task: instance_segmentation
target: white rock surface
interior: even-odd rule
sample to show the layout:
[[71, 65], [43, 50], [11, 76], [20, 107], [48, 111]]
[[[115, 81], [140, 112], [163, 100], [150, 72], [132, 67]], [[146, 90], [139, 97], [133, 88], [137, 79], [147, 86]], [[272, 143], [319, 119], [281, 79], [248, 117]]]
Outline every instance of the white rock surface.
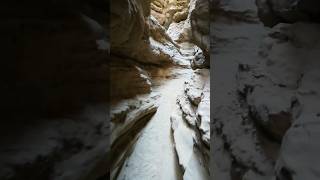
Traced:
[[[209, 179], [209, 166], [208, 162], [209, 156], [210, 128], [210, 84], [208, 69], [203, 69], [201, 70], [193, 71], [185, 83], [189, 87], [187, 91], [182, 91], [180, 96], [177, 99], [177, 108], [171, 116], [171, 121], [173, 133], [173, 138], [179, 162], [183, 172], [183, 180], [204, 180]], [[190, 97], [188, 99], [187, 93], [194, 93], [193, 90], [199, 91], [200, 101], [199, 106], [191, 103]], [[185, 85], [184, 89], [186, 89]]]
[[200, 103], [203, 89], [205, 85], [206, 81], [206, 80], [209, 76], [209, 70], [207, 69], [199, 69], [195, 71], [190, 80], [188, 80], [185, 84], [184, 90], [186, 94], [191, 101], [194, 105], [198, 105]]
[[209, 147], [210, 147], [210, 78], [208, 78], [206, 82], [205, 86], [203, 89], [202, 98], [197, 110], [198, 123], [198, 127], [202, 136], [203, 137], [201, 137], [204, 143]]
[[183, 170], [187, 170], [188, 164], [194, 152], [193, 151], [194, 143], [193, 139], [195, 138], [195, 133], [193, 129], [189, 127], [183, 119], [181, 110], [176, 107], [177, 108], [172, 114], [170, 118], [171, 120], [171, 124], [173, 135], [175, 150], [176, 150], [180, 166], [182, 166]]
[[159, 105], [158, 110], [141, 133], [140, 137], [136, 143], [132, 152], [124, 164], [117, 178], [123, 180], [128, 179], [132, 180], [151, 179], [157, 179], [161, 180], [164, 179], [173, 180], [178, 179], [181, 175], [179, 170], [178, 172], [178, 165], [172, 140], [170, 117], [173, 111], [176, 106], [175, 102], [178, 94], [183, 91], [183, 82], [189, 78], [190, 70], [187, 69], [183, 70], [176, 70], [181, 72], [179, 76], [160, 84], [160, 86], [154, 88], [154, 91], [160, 93], [161, 97], [158, 101]]

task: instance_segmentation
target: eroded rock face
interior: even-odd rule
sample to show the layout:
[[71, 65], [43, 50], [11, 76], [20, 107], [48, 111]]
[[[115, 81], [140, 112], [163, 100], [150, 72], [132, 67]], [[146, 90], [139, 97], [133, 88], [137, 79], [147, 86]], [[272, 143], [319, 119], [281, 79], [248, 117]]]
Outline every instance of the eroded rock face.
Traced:
[[[155, 177], [159, 178], [176, 179], [182, 171], [185, 179], [200, 180], [209, 179], [209, 142], [210, 138], [209, 115], [209, 69], [196, 70], [194, 75], [186, 84], [184, 91], [177, 100], [177, 111], [171, 116], [173, 135], [170, 129], [160, 129], [169, 126], [168, 122], [171, 110], [167, 109], [176, 104], [160, 104], [158, 111], [155, 104], [156, 100], [144, 99], [140, 105], [133, 108], [129, 105], [124, 105], [116, 109], [118, 103], [136, 100], [136, 96], [140, 94], [152, 94], [154, 89], [166, 87], [166, 77], [170, 83], [172, 76], [167, 73], [165, 68], [160, 69], [162, 65], [171, 63], [186, 68], [190, 68], [190, 61], [193, 68], [208, 68], [207, 54], [196, 45], [191, 43], [192, 37], [191, 17], [196, 5], [196, 1], [180, 0], [154, 0], [150, 2], [134, 0], [122, 0], [115, 3], [114, 18], [112, 18], [111, 34], [116, 33], [112, 40], [111, 53], [112, 65], [117, 68], [110, 68], [113, 73], [112, 80], [115, 80], [111, 93], [113, 98], [119, 97], [112, 106], [112, 151], [117, 154], [112, 161], [112, 179], [124, 179], [128, 178], [137, 179]], [[181, 169], [175, 168], [178, 164], [170, 163], [169, 167], [159, 162], [160, 159], [154, 159], [154, 152], [159, 152], [159, 146], [163, 146], [166, 153], [162, 155], [169, 161], [173, 160], [176, 151]], [[169, 96], [168, 102], [175, 103], [176, 94], [181, 87], [175, 87], [176, 92], [163, 92], [164, 101]], [[171, 139], [162, 139], [159, 143], [149, 142], [153, 139], [172, 137], [173, 136], [176, 144], [174, 151]], [[184, 83], [178, 79], [189, 75], [179, 73], [174, 75], [179, 83]], [[158, 72], [150, 69], [150, 64], [157, 65]], [[141, 122], [148, 123], [143, 132]], [[144, 6], [149, 3], [150, 7], [147, 11]], [[156, 110], [157, 111], [149, 123], [150, 118]], [[161, 174], [164, 169], [168, 174]], [[195, 26], [206, 26], [200, 23]], [[167, 112], [162, 112], [165, 107]], [[161, 84], [150, 84], [157, 82]], [[155, 167], [160, 167], [158, 171]], [[148, 149], [147, 153], [144, 149]]]
[[[80, 113], [74, 116], [69, 116], [69, 118], [49, 119], [42, 119], [31, 125], [22, 126], [18, 135], [14, 131], [1, 137], [2, 148], [0, 152], [1, 164], [0, 177], [5, 180], [24, 179], [37, 179], [41, 180], [46, 179], [69, 180], [88, 179], [94, 179], [105, 176], [107, 177], [109, 166], [109, 154], [110, 122], [106, 120], [108, 113], [106, 109], [106, 105], [100, 105], [89, 106]], [[23, 132], [23, 136], [20, 136], [21, 132]]]
[[208, 57], [206, 55], [208, 54], [203, 54], [208, 52], [203, 52], [200, 48], [196, 48], [196, 49], [195, 53], [194, 58], [191, 62], [191, 67], [192, 69], [196, 69], [200, 68], [198, 69], [206, 68], [210, 66], [210, 61], [207, 60]]
[[124, 162], [129, 156], [131, 151], [139, 136], [139, 135], [152, 116], [156, 113], [158, 107], [155, 102], [159, 99], [159, 95], [151, 94], [153, 95], [143, 95], [133, 98], [120, 101], [112, 105], [111, 112], [111, 136], [110, 141], [111, 149], [110, 153], [113, 156], [110, 158], [111, 170], [111, 179], [116, 179], [121, 168]]
[[111, 87], [110, 92], [110, 96], [112, 101], [118, 101], [122, 99], [129, 98], [131, 98], [138, 94], [143, 94], [150, 93], [151, 91], [151, 80], [149, 76], [148, 72], [147, 72], [140, 68], [138, 64], [132, 61], [126, 61], [120, 58], [116, 59], [110, 63], [110, 74], [111, 84], [110, 82]]
[[187, 19], [188, 13], [189, 0], [153, 0], [151, 4], [151, 13], [160, 23], [162, 25], [167, 28], [170, 24], [174, 22], [179, 23], [177, 22], [183, 21]]
[[[313, 124], [317, 118], [316, 114], [319, 111], [314, 108], [318, 102], [317, 84], [315, 80], [320, 76], [316, 73], [314, 68], [319, 67], [319, 63], [314, 60], [320, 55], [318, 51], [320, 47], [318, 41], [320, 38], [319, 31], [319, 25], [308, 23], [297, 23], [293, 24], [280, 24], [273, 30], [286, 36], [289, 40], [286, 41], [280, 40], [276, 37], [271, 38], [272, 46], [268, 51], [269, 56], [265, 57], [275, 63], [266, 63], [268, 75], [275, 82], [283, 82], [283, 77], [287, 77], [288, 81], [280, 88], [289, 93], [291, 93], [295, 96], [286, 100], [286, 104], [290, 104], [290, 108], [282, 108], [283, 110], [291, 113], [291, 125], [283, 130], [281, 147], [276, 167], [276, 176], [281, 179], [289, 178], [294, 179], [306, 178], [311, 179], [318, 179], [317, 175], [311, 172], [310, 160], [314, 155], [311, 151], [317, 151], [319, 147], [318, 143], [310, 142], [318, 135], [317, 131], [318, 127], [317, 123]], [[302, 144], [310, 151], [304, 152], [299, 156], [294, 155]], [[270, 122], [277, 120], [280, 124], [276, 126], [281, 129], [282, 125], [286, 120], [287, 116], [280, 119], [276, 118]], [[303, 143], [300, 139], [304, 139], [306, 130], [310, 136]], [[287, 159], [298, 159], [299, 163], [289, 163]], [[318, 169], [313, 171], [319, 172]], [[301, 32], [305, 32], [303, 36]], [[287, 65], [283, 66], [284, 62]], [[281, 76], [276, 76], [277, 73]]]
[[175, 148], [178, 156], [178, 160], [183, 172], [183, 180], [204, 180], [209, 179], [210, 175], [209, 171], [210, 131], [210, 86], [209, 69], [202, 69], [200, 70], [196, 70], [189, 79], [185, 82], [184, 93], [177, 98], [177, 106], [178, 106], [171, 116], [171, 123]]
[[[258, 8], [254, 1], [249, 0], [240, 2], [236, 1], [222, 1], [218, 4], [214, 20], [213, 30], [214, 34], [212, 38], [213, 48], [212, 56], [220, 61], [214, 61], [215, 71], [213, 71], [215, 85], [213, 91], [215, 95], [213, 107], [214, 111], [212, 124], [212, 139], [216, 139], [212, 143], [212, 157], [213, 174], [220, 179], [304, 179], [317, 179], [318, 168], [311, 172], [310, 158], [316, 157], [311, 151], [319, 151], [318, 143], [311, 142], [317, 135], [316, 111], [313, 107], [318, 103], [318, 94], [315, 90], [318, 85], [314, 85], [318, 76], [313, 69], [320, 65], [314, 61], [319, 58], [319, 28], [319, 24], [307, 22], [313, 19], [300, 19], [301, 12], [298, 8], [304, 1], [262, 1], [273, 6], [271, 12], [264, 20], [261, 16], [262, 11], [271, 9], [261, 6], [262, 0], [258, 2]], [[271, 28], [265, 27], [270, 19], [277, 25]], [[294, 22], [296, 21], [307, 21], [303, 23], [284, 24], [278, 22]], [[308, 147], [308, 152], [300, 152], [301, 146]], [[314, 124], [312, 129], [309, 123]], [[223, 72], [228, 68], [228, 73]], [[280, 19], [273, 21], [275, 17]], [[309, 137], [306, 139], [306, 131]], [[301, 154], [299, 157], [293, 154]], [[301, 92], [302, 88], [305, 93]]]
[[191, 23], [193, 40], [198, 46], [206, 51], [210, 50], [209, 49], [209, 30], [210, 26], [209, 24], [210, 20], [209, 7], [209, 0], [196, 0], [198, 1], [193, 1], [195, 2], [195, 6], [191, 14], [191, 19], [190, 17]]
[[209, 35], [210, 23], [209, 4], [209, 0], [198, 0], [196, 1], [192, 1], [195, 3], [193, 11], [191, 13], [190, 20], [191, 28], [192, 40], [195, 44], [201, 48], [202, 52], [201, 51], [203, 57], [200, 58], [200, 54], [196, 56], [196, 58], [193, 62], [193, 64], [197, 66], [194, 66], [198, 68], [209, 67], [210, 65], [209, 48]]
[[159, 65], [174, 63], [176, 63], [173, 58], [174, 54], [179, 54], [179, 48], [166, 33], [164, 28], [158, 20], [150, 14], [150, 1], [142, 1], [132, 0], [128, 1], [122, 0], [112, 4], [111, 30], [111, 47], [112, 55], [132, 59], [138, 62]]

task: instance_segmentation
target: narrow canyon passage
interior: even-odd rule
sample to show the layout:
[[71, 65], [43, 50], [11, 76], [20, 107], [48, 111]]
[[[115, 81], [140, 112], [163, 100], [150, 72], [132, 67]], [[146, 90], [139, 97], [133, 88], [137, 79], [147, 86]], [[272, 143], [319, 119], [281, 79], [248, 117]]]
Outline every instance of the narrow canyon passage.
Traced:
[[172, 138], [170, 117], [176, 104], [177, 95], [182, 93], [184, 83], [190, 76], [193, 70], [189, 69], [177, 69], [179, 68], [171, 70], [176, 72], [177, 76], [171, 79], [167, 80], [158, 87], [156, 87], [153, 91], [161, 94], [158, 104], [158, 109], [154, 116], [150, 120], [142, 132], [137, 142], [131, 155], [124, 164], [118, 179], [124, 180], [126, 179], [135, 180], [148, 179], [163, 180], [161, 179], [173, 180], [180, 179], [181, 177], [175, 152]]
[[[111, 94], [112, 98], [111, 111], [111, 148], [112, 158], [111, 179], [116, 180], [206, 180], [209, 176], [209, 163], [210, 121], [210, 89], [208, 45], [208, 35], [209, 31], [207, 1], [199, 0], [164, 0], [142, 1], [130, 0], [128, 4], [125, 0], [115, 3], [111, 9], [115, 15], [113, 21], [111, 45]], [[126, 15], [130, 20], [119, 18], [124, 16], [125, 5], [129, 11]], [[130, 30], [122, 27], [132, 27]]]

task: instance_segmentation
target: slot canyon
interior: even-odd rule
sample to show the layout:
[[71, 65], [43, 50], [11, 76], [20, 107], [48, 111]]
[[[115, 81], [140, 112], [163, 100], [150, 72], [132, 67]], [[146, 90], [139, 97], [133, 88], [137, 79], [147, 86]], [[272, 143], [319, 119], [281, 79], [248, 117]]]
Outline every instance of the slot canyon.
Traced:
[[[143, 0], [122, 0], [109, 2], [100, 0], [50, 0], [46, 1], [32, 0], [28, 2], [16, 1], [6, 1], [0, 7], [3, 20], [0, 27], [1, 33], [1, 48], [5, 61], [1, 61], [3, 84], [1, 129], [0, 180], [88, 180], [115, 179], [209, 179], [209, 165], [210, 118], [209, 49], [208, 45], [209, 35], [208, 2], [200, 0], [159, 0], [155, 1]], [[161, 153], [161, 158], [156, 157]]]
[[140, 180], [144, 179], [165, 180], [204, 180], [209, 179], [210, 126], [210, 74], [209, 69], [210, 65], [209, 50], [209, 2], [205, 0], [121, 0], [111, 3], [111, 22], [110, 26], [111, 44], [110, 64], [111, 80], [111, 137], [110, 141], [111, 149], [111, 180]]
[[5, 0], [0, 6], [1, 87], [0, 154], [0, 180], [7, 180], [229, 180], [318, 180], [320, 176], [319, 136], [320, 98], [320, 1], [312, 0], [45, 0], [16, 1]]

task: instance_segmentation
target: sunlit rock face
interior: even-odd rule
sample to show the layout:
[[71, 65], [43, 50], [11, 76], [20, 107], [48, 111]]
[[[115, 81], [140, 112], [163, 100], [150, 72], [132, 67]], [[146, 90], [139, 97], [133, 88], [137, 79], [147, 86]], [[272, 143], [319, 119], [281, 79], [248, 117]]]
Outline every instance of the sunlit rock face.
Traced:
[[160, 24], [167, 28], [170, 24], [174, 22], [178, 23], [179, 22], [187, 19], [188, 13], [189, 0], [152, 0], [151, 7], [151, 15], [152, 15], [158, 20]]
[[172, 57], [174, 54], [179, 53], [177, 46], [166, 33], [164, 29], [156, 18], [150, 15], [150, 1], [140, 1], [132, 0], [128, 1], [123, 0], [112, 3], [111, 14], [111, 45], [112, 43], [111, 49], [112, 55], [128, 58], [138, 62], [159, 65], [174, 63], [176, 63]]
[[[166, 15], [168, 10], [178, 13], [181, 10], [188, 10], [188, 1], [155, 1], [119, 0], [111, 4], [111, 23], [110, 27], [111, 33], [111, 55], [110, 59], [111, 63], [111, 82], [113, 83], [111, 87], [111, 97], [119, 100], [132, 97], [137, 94], [149, 93], [151, 89], [151, 82], [148, 78], [148, 73], [142, 65], [142, 63], [145, 64], [161, 66], [172, 64], [181, 65], [188, 65], [187, 61], [183, 62], [180, 47], [171, 37], [167, 32], [162, 21], [155, 13], [157, 12]], [[126, 77], [135, 77], [133, 82]], [[177, 8], [176, 10], [172, 10], [172, 8]]]
[[[172, 64], [179, 64], [179, 59], [173, 57], [180, 54], [179, 47], [166, 32], [165, 28], [161, 24], [159, 18], [154, 17], [150, 12], [154, 7], [153, 2], [147, 0], [143, 1], [133, 0], [120, 0], [111, 4], [111, 23], [110, 27], [111, 33], [111, 54], [110, 58], [111, 74], [111, 80], [112, 84], [111, 89], [111, 93], [112, 101], [120, 100], [127, 98], [131, 98], [138, 94], [151, 93], [151, 81], [148, 73], [145, 69], [144, 65], [155, 65], [159, 67]], [[161, 0], [155, 4], [164, 3]]]
[[305, 15], [312, 11], [301, 11], [297, 8], [308, 1], [257, 1], [257, 5], [254, 0], [238, 1], [227, 1], [221, 0], [214, 9], [213, 34], [212, 40], [213, 44], [212, 55], [215, 60], [213, 64], [215, 68], [213, 81], [216, 85], [211, 89], [214, 95], [213, 116], [211, 123], [211, 143], [212, 171], [213, 175], [220, 179], [278, 179], [282, 180], [295, 179], [318, 179], [319, 169], [310, 164], [311, 160], [318, 157], [313, 153], [319, 150], [319, 143], [315, 143], [315, 137], [319, 137], [316, 111], [314, 107], [318, 105], [318, 87], [317, 78], [319, 73], [314, 73], [320, 64], [315, 60], [319, 58], [319, 25], [316, 20], [301, 18], [301, 13]]

